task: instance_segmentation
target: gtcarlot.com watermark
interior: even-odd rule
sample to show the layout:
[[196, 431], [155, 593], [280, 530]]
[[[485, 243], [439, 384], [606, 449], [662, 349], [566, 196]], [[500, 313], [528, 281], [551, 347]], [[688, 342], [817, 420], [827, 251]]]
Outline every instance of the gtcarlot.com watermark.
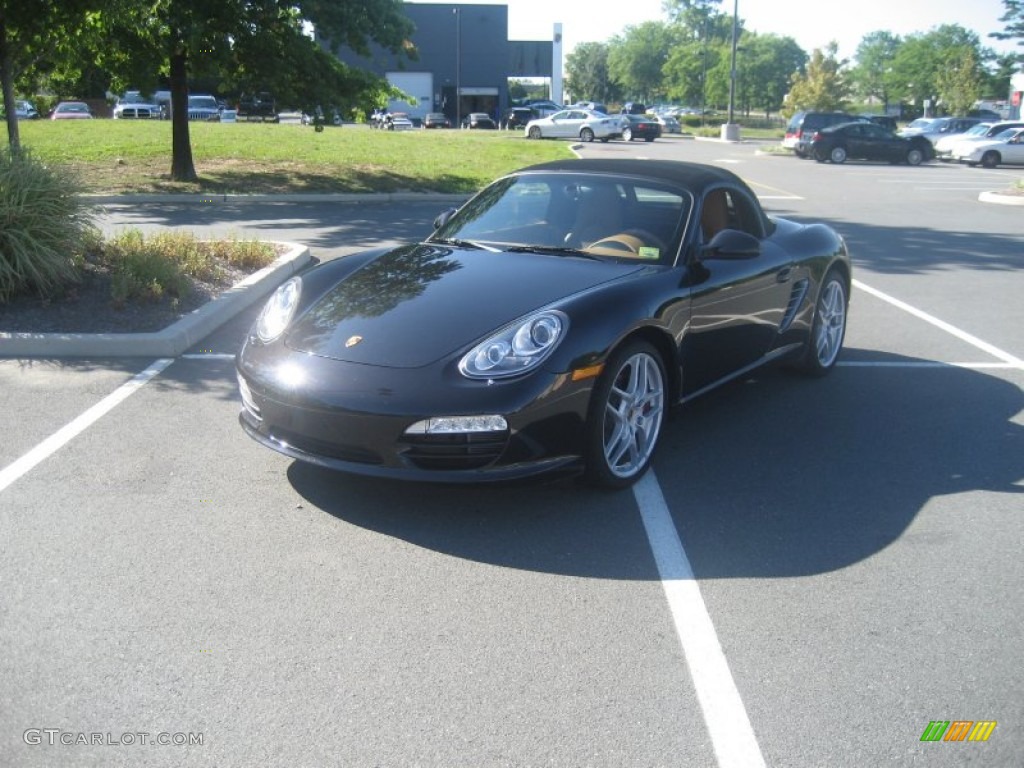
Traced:
[[119, 733], [109, 732], [93, 732], [73, 731], [54, 728], [29, 728], [24, 731], [23, 738], [26, 745], [70, 746], [203, 746], [204, 733], [166, 732], [134, 732], [128, 731]]

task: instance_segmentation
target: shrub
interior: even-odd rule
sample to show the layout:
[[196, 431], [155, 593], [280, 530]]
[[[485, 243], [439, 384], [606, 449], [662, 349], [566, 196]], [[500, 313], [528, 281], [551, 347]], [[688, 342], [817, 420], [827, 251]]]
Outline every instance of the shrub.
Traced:
[[83, 188], [77, 176], [67, 169], [53, 169], [34, 159], [28, 150], [13, 151], [6, 148], [0, 151], [0, 301], [5, 301], [15, 294], [33, 292], [46, 296], [56, 294], [64, 285], [77, 280], [75, 265], [88, 247], [95, 244], [97, 233], [94, 223], [94, 213], [81, 196]]

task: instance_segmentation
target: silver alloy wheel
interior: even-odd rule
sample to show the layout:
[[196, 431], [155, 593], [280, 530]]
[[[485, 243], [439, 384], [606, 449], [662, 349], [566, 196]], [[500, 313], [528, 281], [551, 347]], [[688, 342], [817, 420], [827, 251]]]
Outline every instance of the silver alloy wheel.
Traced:
[[533, 126], [529, 128], [528, 137], [531, 139], [538, 139], [542, 138], [542, 136], [540, 128], [536, 126]]
[[629, 356], [615, 374], [605, 404], [603, 424], [603, 443], [605, 462], [608, 470], [615, 476], [622, 479], [633, 478], [645, 469], [655, 448], [663, 419], [665, 404], [665, 392], [663, 375], [658, 361], [644, 350]]
[[840, 146], [837, 146], [832, 149], [828, 158], [835, 164], [842, 164], [847, 158], [847, 152], [845, 148]]
[[915, 166], [922, 164], [924, 158], [924, 154], [920, 149], [914, 148], [909, 151], [906, 158], [908, 165]]
[[592, 129], [588, 128], [583, 128], [580, 133], [580, 139], [584, 142], [592, 142], [594, 139], [594, 133]]
[[816, 311], [814, 344], [817, 364], [821, 369], [828, 369], [835, 361], [841, 349], [845, 330], [847, 304], [843, 283], [837, 276], [827, 281], [819, 298]]
[[628, 141], [626, 142], [632, 141], [632, 131], [628, 128], [623, 131], [623, 140]]

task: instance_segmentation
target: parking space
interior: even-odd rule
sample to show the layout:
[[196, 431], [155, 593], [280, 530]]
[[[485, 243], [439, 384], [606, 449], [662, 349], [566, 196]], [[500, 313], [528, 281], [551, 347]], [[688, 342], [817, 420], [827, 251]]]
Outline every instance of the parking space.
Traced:
[[[964, 192], [937, 185], [925, 195], [949, 195], [948, 203], [913, 199], [914, 221], [893, 207], [898, 179], [927, 169], [798, 166], [809, 175], [794, 183], [791, 160], [675, 141], [688, 152], [729, 156], [773, 207], [809, 219], [825, 214], [859, 248], [846, 350], [838, 368], [821, 381], [770, 369], [688, 404], [667, 425], [650, 480], [638, 493], [598, 493], [568, 481], [497, 488], [443, 488], [351, 478], [291, 462], [254, 444], [240, 432], [232, 355], [252, 319], [253, 309], [163, 369], [53, 454], [0, 489], [0, 680], [0, 763], [14, 765], [454, 765], [716, 765], [720, 766], [1015, 765], [1024, 759], [1023, 705], [1020, 494], [1024, 475], [1024, 353], [1016, 305], [991, 306], [1019, 293], [1021, 236], [1004, 212], [981, 211], [952, 222]], [[0, 470], [129, 380], [153, 361], [24, 364], [0, 363], [2, 425], [13, 438], [0, 451]], [[386, 209], [331, 213], [292, 206], [284, 226], [255, 220], [243, 227], [315, 240], [314, 254], [329, 259], [386, 227]], [[203, 745], [146, 747], [134, 744], [32, 745], [23, 736], [28, 728], [92, 734], [202, 733]], [[982, 744], [921, 743], [930, 720], [998, 720], [990, 741]], [[863, 186], [818, 191], [825, 171], [865, 177]], [[182, 214], [138, 211], [124, 216], [156, 226], [182, 225]], [[430, 222], [436, 205], [395, 214], [409, 232]], [[204, 226], [224, 226], [209, 210]]]

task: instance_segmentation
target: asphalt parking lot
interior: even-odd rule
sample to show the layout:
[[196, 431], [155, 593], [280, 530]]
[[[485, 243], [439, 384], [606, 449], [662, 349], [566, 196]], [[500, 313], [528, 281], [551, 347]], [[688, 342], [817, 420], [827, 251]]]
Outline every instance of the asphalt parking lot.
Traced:
[[[632, 491], [602, 494], [569, 481], [496, 488], [445, 488], [352, 478], [293, 463], [256, 445], [241, 433], [232, 358], [256, 310], [247, 310], [177, 359], [6, 359], [0, 365], [0, 724], [0, 765], [705, 766], [1016, 766], [1024, 764], [1022, 500], [1024, 489], [1024, 208], [982, 204], [977, 195], [1019, 177], [1019, 172], [945, 166], [825, 165], [757, 154], [755, 145], [661, 141], [587, 146], [584, 153], [677, 157], [726, 164], [749, 181], [770, 212], [833, 224], [849, 240], [856, 270], [846, 347], [838, 369], [821, 381], [770, 369], [687, 405], [668, 423], [652, 473]], [[429, 203], [350, 206], [326, 203], [198, 206], [109, 206], [104, 225], [239, 232], [304, 243], [321, 259], [425, 232], [440, 206]], [[931, 722], [997, 722], [987, 741], [921, 741]]]

